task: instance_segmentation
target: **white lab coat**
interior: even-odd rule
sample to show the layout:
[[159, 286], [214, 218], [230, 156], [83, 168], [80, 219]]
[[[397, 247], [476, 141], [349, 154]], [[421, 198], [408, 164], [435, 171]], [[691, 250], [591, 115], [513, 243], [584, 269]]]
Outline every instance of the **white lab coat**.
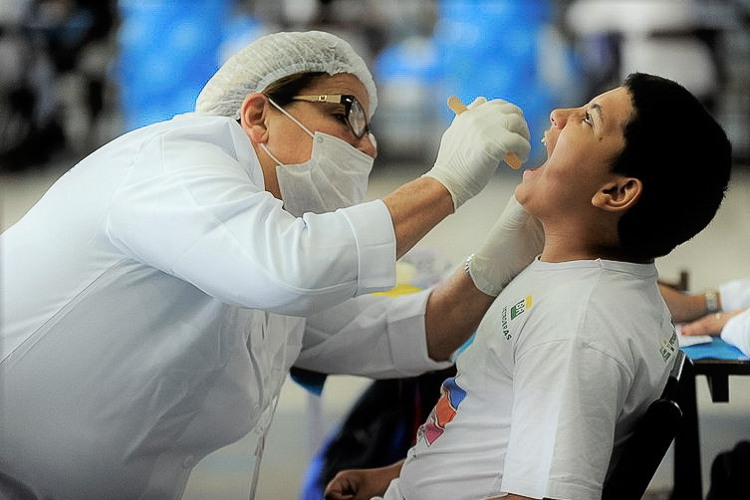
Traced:
[[262, 171], [248, 139], [235, 120], [189, 114], [127, 134], [96, 151], [63, 176], [25, 217], [2, 235], [0, 399], [0, 469], [27, 483], [42, 497], [83, 500], [89, 498], [180, 498], [194, 463], [210, 452], [270, 423], [274, 403], [291, 365], [331, 373], [350, 373], [378, 377], [405, 376], [446, 366], [427, 359], [424, 332], [425, 293], [392, 300], [367, 294], [395, 284], [395, 239], [388, 211], [379, 200], [330, 213], [296, 218], [281, 209], [281, 202], [263, 190]]

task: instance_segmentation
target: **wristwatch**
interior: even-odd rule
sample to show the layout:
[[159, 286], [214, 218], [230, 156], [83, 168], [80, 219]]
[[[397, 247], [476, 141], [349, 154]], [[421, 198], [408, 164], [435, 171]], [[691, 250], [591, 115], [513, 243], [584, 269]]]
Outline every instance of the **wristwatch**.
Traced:
[[711, 288], [709, 288], [704, 291], [704, 296], [706, 304], [706, 314], [711, 314], [715, 313], [719, 311], [718, 302], [718, 290]]

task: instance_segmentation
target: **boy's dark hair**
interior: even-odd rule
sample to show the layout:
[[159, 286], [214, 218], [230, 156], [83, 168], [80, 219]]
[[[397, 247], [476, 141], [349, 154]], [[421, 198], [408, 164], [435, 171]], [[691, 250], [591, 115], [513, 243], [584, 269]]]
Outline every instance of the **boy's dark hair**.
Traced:
[[620, 220], [618, 228], [620, 243], [624, 251], [633, 258], [648, 259], [666, 255], [676, 246], [690, 239], [708, 225], [717, 212], [727, 189], [731, 171], [731, 146], [723, 129], [692, 94], [677, 83], [660, 77], [639, 73], [628, 75], [623, 85], [629, 91], [635, 112], [624, 130], [625, 148], [613, 164], [613, 172], [642, 180], [643, 189], [640, 199]]

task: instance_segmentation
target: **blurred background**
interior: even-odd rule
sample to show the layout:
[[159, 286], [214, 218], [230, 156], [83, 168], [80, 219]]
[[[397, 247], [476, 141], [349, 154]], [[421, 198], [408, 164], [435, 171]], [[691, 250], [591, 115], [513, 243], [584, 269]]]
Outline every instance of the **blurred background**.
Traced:
[[[632, 70], [655, 73], [677, 80], [699, 96], [729, 132], [739, 164], [750, 162], [750, 0], [187, 0], [0, 0], [0, 163], [2, 170], [20, 170], [38, 165], [61, 154], [81, 155], [121, 132], [192, 110], [196, 95], [218, 66], [234, 51], [267, 32], [282, 30], [325, 29], [346, 38], [369, 63], [379, 88], [381, 102], [374, 124], [384, 158], [428, 162], [451, 115], [444, 103], [454, 93], [468, 104], [475, 96], [500, 97], [521, 105], [536, 136], [546, 128], [548, 114], [553, 107], [579, 105], [597, 93], [615, 86]], [[534, 155], [538, 158], [543, 149], [535, 144]]]
[[[697, 95], [725, 128], [734, 146], [734, 179], [726, 202], [708, 230], [657, 262], [662, 275], [675, 281], [686, 268], [696, 290], [750, 274], [750, 228], [745, 221], [750, 210], [750, 0], [0, 0], [0, 230], [19, 219], [56, 179], [89, 152], [121, 133], [192, 110], [199, 90], [230, 54], [262, 35], [273, 31], [323, 29], [347, 39], [369, 64], [378, 87], [380, 103], [372, 124], [380, 148], [367, 197], [378, 197], [427, 170], [434, 158], [441, 134], [453, 116], [444, 103], [453, 94], [467, 103], [479, 96], [506, 98], [522, 107], [532, 131], [532, 164], [545, 160], [540, 140], [552, 108], [580, 106], [599, 93], [614, 87], [632, 70], [653, 73], [676, 80]], [[330, 377], [320, 398], [290, 381], [284, 388], [264, 458], [258, 498], [293, 499], [299, 496], [303, 474], [327, 432], [337, 424], [369, 382], [351, 377]], [[521, 176], [503, 167], [484, 192], [430, 233], [417, 248], [442, 270], [454, 267], [479, 244]], [[750, 381], [737, 376], [730, 387], [730, 404], [711, 404], [705, 383], [698, 382], [705, 488], [712, 457], [750, 435]], [[252, 448], [242, 442], [209, 456], [197, 467], [184, 498], [247, 498]], [[670, 457], [653, 483], [655, 492], [670, 488]], [[666, 144], [677, 149], [691, 144]]]

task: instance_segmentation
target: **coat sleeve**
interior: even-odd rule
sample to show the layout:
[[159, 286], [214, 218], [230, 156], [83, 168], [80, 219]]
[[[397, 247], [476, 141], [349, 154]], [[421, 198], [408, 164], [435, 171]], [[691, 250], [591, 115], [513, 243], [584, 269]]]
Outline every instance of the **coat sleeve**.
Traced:
[[[282, 203], [265, 191], [257, 158], [252, 152], [239, 156], [236, 145], [247, 138], [235, 137], [235, 147], [221, 146], [221, 138], [215, 139], [218, 146], [206, 138], [216, 133], [213, 129], [202, 131], [191, 128], [191, 135], [177, 133], [152, 139], [142, 150], [109, 203], [106, 228], [110, 241], [129, 257], [186, 281], [222, 302], [287, 315], [306, 316], [359, 295], [390, 288], [395, 284], [395, 235], [387, 207], [379, 200], [324, 214], [310, 214], [298, 219], [282, 209]], [[225, 126], [223, 135], [244, 133]]]
[[430, 359], [427, 353], [424, 320], [424, 314], [429, 291], [394, 298], [370, 295], [356, 298], [308, 318], [301, 353], [294, 366], [324, 373], [335, 373], [366, 376], [374, 378], [391, 378], [415, 376], [430, 370], [437, 370], [450, 366], [452, 362], [436, 362]]

